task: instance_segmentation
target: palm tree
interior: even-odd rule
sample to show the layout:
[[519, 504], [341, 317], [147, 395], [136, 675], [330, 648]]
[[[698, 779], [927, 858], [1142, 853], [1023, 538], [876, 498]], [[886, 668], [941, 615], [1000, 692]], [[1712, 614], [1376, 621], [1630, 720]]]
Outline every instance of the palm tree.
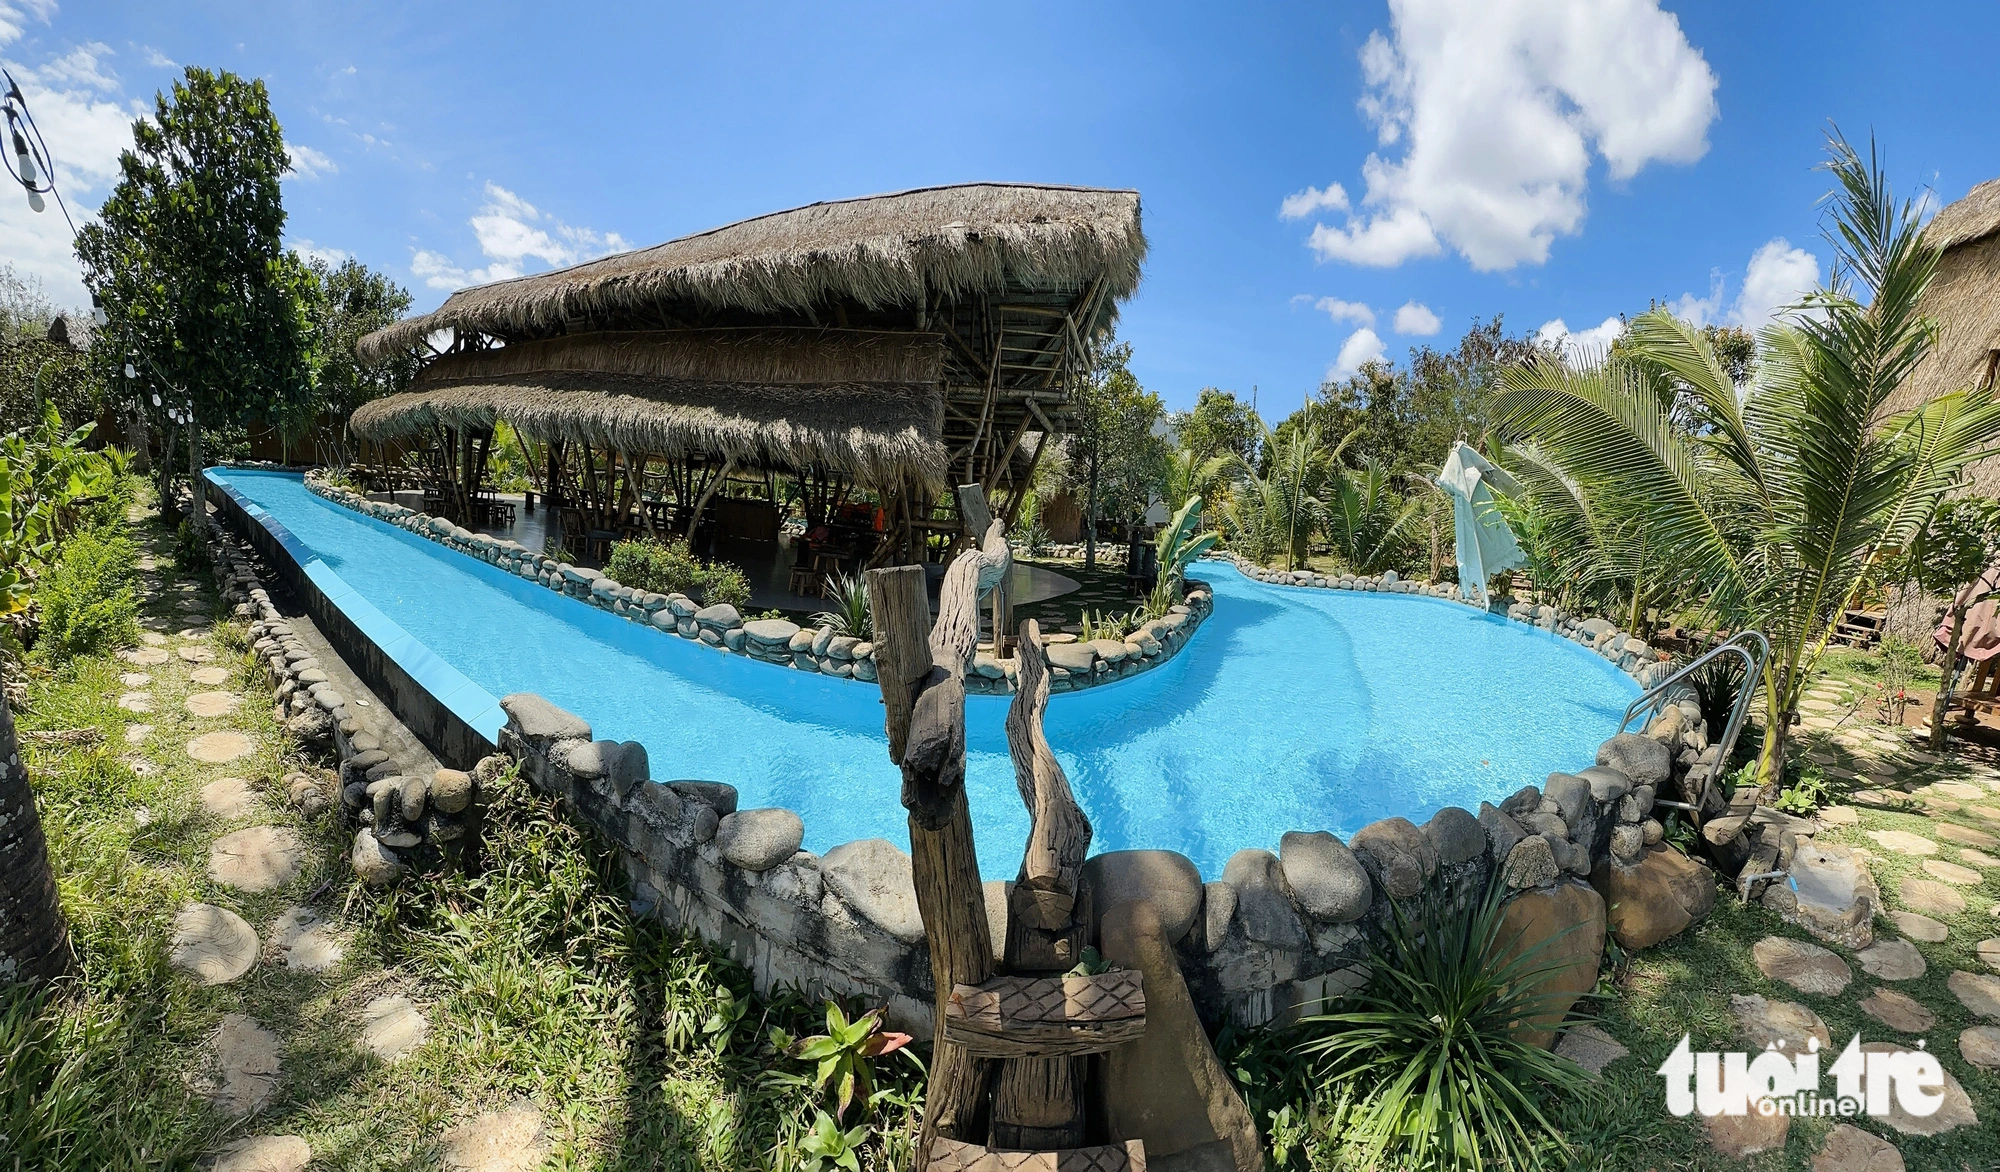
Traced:
[[[1883, 577], [1892, 558], [1915, 540], [1969, 465], [2000, 435], [2000, 403], [1967, 387], [1908, 412], [1888, 416], [1883, 405], [1931, 346], [1935, 326], [1920, 314], [1920, 301], [1936, 270], [1938, 251], [1922, 241], [1918, 207], [1893, 199], [1874, 153], [1865, 161], [1838, 135], [1831, 139], [1833, 281], [1807, 299], [1804, 313], [1760, 333], [1757, 375], [1747, 388], [1736, 387], [1703, 332], [1659, 309], [1634, 319], [1619, 355], [1577, 368], [1544, 356], [1504, 371], [1494, 405], [1503, 437], [1535, 442], [1606, 527], [1632, 526], [1650, 558], [1709, 591], [1705, 608], [1724, 625], [1764, 631], [1774, 657], [1763, 685], [1768, 719], [1759, 772], [1766, 787], [1781, 777], [1789, 715], [1844, 611]], [[1675, 423], [1676, 401], [1687, 420]]]
[[1255, 467], [1239, 458], [1237, 462], [1243, 483], [1236, 499], [1224, 507], [1233, 527], [1264, 553], [1249, 555], [1261, 562], [1277, 552], [1284, 552], [1289, 570], [1303, 567], [1312, 535], [1323, 531], [1327, 517], [1326, 497], [1339, 456], [1353, 437], [1352, 433], [1330, 452], [1325, 447], [1319, 425], [1309, 422], [1275, 432], [1260, 421], [1269, 467], [1268, 475], [1259, 475]]
[[1389, 567], [1400, 551], [1399, 542], [1403, 532], [1422, 510], [1422, 499], [1401, 497], [1394, 489], [1394, 477], [1380, 460], [1370, 456], [1357, 471], [1335, 465], [1325, 524], [1325, 533], [1342, 559], [1356, 572], [1373, 573]]
[[1215, 498], [1217, 487], [1225, 484], [1232, 470], [1232, 460], [1230, 454], [1218, 454], [1203, 458], [1192, 449], [1181, 446], [1168, 455], [1161, 492], [1163, 501], [1169, 513], [1177, 512], [1190, 498], [1201, 497]]
[[20, 757], [13, 717], [4, 697], [0, 694], [0, 985], [43, 982], [69, 970], [73, 957], [32, 789]]

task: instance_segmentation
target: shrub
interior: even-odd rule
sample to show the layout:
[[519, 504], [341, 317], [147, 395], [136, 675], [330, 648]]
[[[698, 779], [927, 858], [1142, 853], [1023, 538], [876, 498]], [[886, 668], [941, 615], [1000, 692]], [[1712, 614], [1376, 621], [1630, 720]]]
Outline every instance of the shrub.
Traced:
[[614, 544], [605, 572], [622, 585], [662, 594], [682, 593], [707, 605], [726, 603], [739, 607], [749, 602], [750, 590], [747, 579], [738, 567], [723, 562], [706, 562], [694, 555], [684, 540], [645, 539]]
[[1552, 1094], [1579, 1096], [1597, 1093], [1581, 1068], [1521, 1039], [1518, 1024], [1548, 1011], [1549, 999], [1537, 991], [1558, 965], [1537, 946], [1514, 951], [1519, 937], [1502, 938], [1504, 885], [1494, 882], [1482, 898], [1424, 900], [1412, 916], [1395, 903], [1384, 946], [1371, 948], [1371, 981], [1348, 1011], [1305, 1018], [1301, 1026], [1316, 1035], [1301, 1050], [1324, 1061], [1327, 1089], [1346, 1100], [1348, 1144], [1359, 1150], [1365, 1166], [1532, 1169], [1568, 1147], [1541, 1106]]
[[137, 603], [133, 590], [137, 553], [132, 541], [108, 528], [83, 530], [64, 543], [37, 590], [42, 609], [40, 644], [54, 659], [67, 659], [111, 646], [127, 645], [137, 641]]
[[834, 581], [830, 595], [833, 606], [828, 610], [813, 614], [810, 619], [815, 625], [830, 627], [838, 634], [847, 635], [863, 639], [873, 639], [872, 607], [863, 576], [842, 573]]

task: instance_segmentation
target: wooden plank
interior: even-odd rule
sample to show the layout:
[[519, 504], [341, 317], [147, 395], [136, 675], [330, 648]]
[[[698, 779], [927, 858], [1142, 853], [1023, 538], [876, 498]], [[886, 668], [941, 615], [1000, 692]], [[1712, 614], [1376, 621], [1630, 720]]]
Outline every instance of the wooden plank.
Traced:
[[946, 1139], [932, 1141], [925, 1172], [1146, 1172], [1144, 1142], [1136, 1139], [1103, 1146], [1042, 1151], [1025, 1151], [997, 1149]]

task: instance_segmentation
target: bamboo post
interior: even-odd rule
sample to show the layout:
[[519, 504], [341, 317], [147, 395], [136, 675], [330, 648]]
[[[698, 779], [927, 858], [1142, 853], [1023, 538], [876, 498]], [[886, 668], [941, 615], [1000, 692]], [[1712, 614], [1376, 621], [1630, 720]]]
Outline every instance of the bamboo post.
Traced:
[[930, 952], [935, 991], [935, 1040], [924, 1122], [917, 1150], [921, 1168], [936, 1137], [975, 1143], [983, 1138], [991, 1065], [945, 1039], [944, 1012], [951, 990], [959, 984], [981, 985], [993, 976], [993, 954], [965, 789], [964, 675], [976, 649], [979, 597], [1004, 575], [1010, 558], [998, 525], [988, 525], [986, 545], [963, 552], [946, 571], [936, 623], [931, 623], [921, 566], [903, 566], [871, 570], [866, 575], [876, 629], [877, 661], [890, 754], [903, 775], [902, 802], [908, 812], [914, 884]]

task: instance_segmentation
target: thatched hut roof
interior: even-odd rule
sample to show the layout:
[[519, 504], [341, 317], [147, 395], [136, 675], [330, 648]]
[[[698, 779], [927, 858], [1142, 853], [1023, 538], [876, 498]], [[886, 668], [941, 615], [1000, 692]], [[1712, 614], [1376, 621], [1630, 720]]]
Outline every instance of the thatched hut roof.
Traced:
[[[1885, 404], [1888, 411], [1908, 410], [1949, 391], [1971, 386], [1992, 386], [1996, 353], [2000, 353], [2000, 178], [1979, 184], [1965, 197], [1942, 210], [1925, 229], [1925, 240], [1944, 249], [1935, 278], [1923, 298], [1923, 312], [1937, 323], [1939, 334], [1935, 346]], [[1988, 459], [1972, 468], [1974, 490], [1990, 496], [2000, 491], [2000, 460]]]
[[746, 468], [831, 468], [865, 484], [887, 484], [911, 476], [935, 487], [944, 475], [942, 345], [936, 336], [872, 331], [741, 329], [576, 334], [442, 356], [424, 369], [410, 391], [364, 404], [349, 421], [357, 437], [377, 441], [429, 430], [435, 426], [482, 429], [501, 419], [535, 440], [564, 440], [667, 457], [727, 457]]
[[1077, 323], [1087, 333], [1108, 322], [1116, 304], [1136, 288], [1146, 248], [1136, 191], [989, 183], [926, 188], [886, 195], [811, 204], [558, 270], [460, 290], [437, 310], [370, 334], [359, 342], [360, 356], [368, 362], [416, 348], [430, 335], [448, 329], [511, 338], [642, 321], [654, 324], [713, 325], [718, 313], [806, 314], [847, 302], [869, 309], [908, 307], [921, 311], [932, 298], [1079, 290], [1101, 281], [1094, 321]]

